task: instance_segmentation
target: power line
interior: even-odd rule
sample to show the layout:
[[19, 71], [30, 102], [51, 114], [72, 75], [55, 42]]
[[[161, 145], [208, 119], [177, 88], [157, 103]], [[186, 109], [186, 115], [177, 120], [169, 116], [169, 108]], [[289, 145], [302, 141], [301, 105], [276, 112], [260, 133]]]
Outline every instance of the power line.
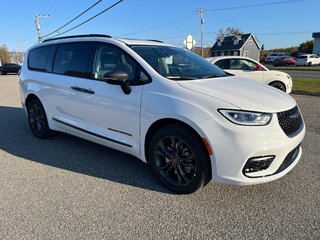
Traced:
[[55, 37], [59, 36], [77, 28], [86, 23], [90, 21], [107, 11], [114, 7], [123, 1], [124, 0], [119, 0], [119, 1], [102, 11], [94, 16], [79, 24], [74, 27], [71, 28], [65, 31], [54, 36]]
[[[61, 11], [52, 18], [50, 18], [50, 20], [46, 22], [45, 23], [46, 26], [51, 24], [53, 22], [57, 20], [63, 13], [67, 12], [68, 9], [74, 5], [77, 0], [74, 0]], [[54, 13], [51, 13], [51, 17], [53, 14]]]
[[248, 8], [258, 7], [267, 6], [283, 4], [298, 2], [304, 1], [306, 0], [283, 0], [285, 1], [271, 2], [258, 4], [246, 5], [231, 7], [220, 8], [212, 9], [208, 9], [208, 11], [223, 11], [232, 10]]
[[80, 14], [78, 15], [74, 18], [59, 28], [52, 32], [51, 32], [48, 34], [42, 37], [44, 38], [49, 36], [57, 32], [63, 28], [68, 25], [72, 22], [77, 19], [90, 10], [102, 1], [104, 0], [99, 0]]

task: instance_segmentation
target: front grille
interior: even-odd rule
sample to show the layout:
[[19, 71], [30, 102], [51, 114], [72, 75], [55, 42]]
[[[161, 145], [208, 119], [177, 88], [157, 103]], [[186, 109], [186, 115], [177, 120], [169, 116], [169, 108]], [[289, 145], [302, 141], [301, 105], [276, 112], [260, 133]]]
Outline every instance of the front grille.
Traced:
[[296, 106], [290, 110], [278, 113], [277, 112], [278, 120], [278, 121], [282, 129], [287, 136], [293, 135], [295, 133], [299, 130], [303, 123], [303, 121], [299, 110], [297, 106]]

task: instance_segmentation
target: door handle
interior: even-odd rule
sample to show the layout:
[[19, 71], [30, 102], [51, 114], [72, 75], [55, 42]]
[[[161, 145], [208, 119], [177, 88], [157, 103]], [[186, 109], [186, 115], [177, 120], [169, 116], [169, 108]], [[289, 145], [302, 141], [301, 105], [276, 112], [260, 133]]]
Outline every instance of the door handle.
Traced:
[[79, 87], [75, 86], [73, 86], [70, 88], [76, 91], [82, 92], [90, 94], [94, 94], [96, 93], [92, 90]]

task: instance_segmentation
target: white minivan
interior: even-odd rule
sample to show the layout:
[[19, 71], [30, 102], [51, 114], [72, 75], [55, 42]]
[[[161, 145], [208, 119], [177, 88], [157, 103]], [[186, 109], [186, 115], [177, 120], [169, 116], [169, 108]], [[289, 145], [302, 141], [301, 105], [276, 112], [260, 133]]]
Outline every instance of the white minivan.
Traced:
[[48, 40], [29, 49], [20, 74], [20, 92], [22, 104], [26, 112], [31, 131], [38, 139], [50, 136], [53, 131], [61, 131], [132, 155], [151, 165], [151, 167], [161, 182], [170, 189], [178, 193], [191, 193], [206, 185], [210, 180], [219, 183], [245, 185], [263, 183], [275, 180], [287, 174], [298, 162], [302, 155], [301, 144], [305, 134], [305, 125], [299, 109], [294, 99], [281, 91], [234, 76], [229, 75], [197, 55], [185, 49], [156, 41], [131, 40], [114, 38], [103, 35], [81, 35], [64, 37]]

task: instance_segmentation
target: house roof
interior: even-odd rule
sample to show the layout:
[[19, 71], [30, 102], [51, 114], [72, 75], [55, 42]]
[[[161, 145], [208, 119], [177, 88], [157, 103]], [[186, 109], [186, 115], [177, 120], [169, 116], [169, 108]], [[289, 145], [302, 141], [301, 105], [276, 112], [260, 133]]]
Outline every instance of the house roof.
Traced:
[[[211, 51], [217, 51], [236, 50], [240, 50], [251, 36], [253, 36], [252, 37], [260, 51], [260, 48], [254, 36], [250, 33], [246, 34], [242, 34], [241, 36], [232, 36], [224, 37], [222, 42], [221, 46], [218, 46], [218, 42], [222, 40], [218, 39], [215, 43], [210, 50]], [[239, 40], [238, 44], [234, 45], [234, 39], [236, 38], [240, 39]]]
[[312, 34], [312, 37], [315, 38], [320, 38], [320, 32], [316, 32]]

